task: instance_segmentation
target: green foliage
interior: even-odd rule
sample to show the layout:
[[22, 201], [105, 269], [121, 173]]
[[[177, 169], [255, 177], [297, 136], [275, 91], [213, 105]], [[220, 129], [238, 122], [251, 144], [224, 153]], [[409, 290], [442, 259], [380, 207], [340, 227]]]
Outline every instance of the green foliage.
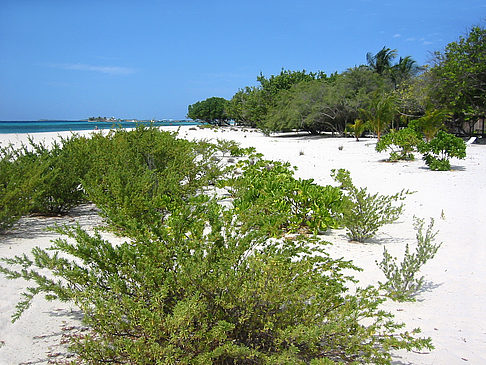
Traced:
[[326, 230], [337, 226], [336, 218], [341, 206], [341, 194], [338, 188], [330, 186], [321, 186], [314, 183], [312, 179], [295, 179], [289, 164], [272, 161], [251, 159], [240, 162], [236, 167], [232, 177], [221, 183], [222, 187], [228, 188], [234, 198], [233, 205], [241, 218], [244, 229], [258, 229], [272, 236], [279, 236], [284, 232], [305, 232], [310, 231], [315, 233]]
[[196, 102], [196, 103], [188, 106], [188, 112], [187, 116], [192, 119], [197, 120], [201, 120], [211, 124], [223, 125], [226, 124], [229, 119], [226, 109], [228, 105], [228, 100], [220, 97], [212, 97], [205, 100]]
[[397, 54], [397, 50], [388, 48], [385, 45], [380, 51], [373, 55], [372, 53], [368, 52], [366, 55], [367, 62], [370, 68], [375, 72], [381, 75], [388, 73], [392, 67], [392, 61], [396, 58]]
[[456, 42], [452, 42], [448, 44], [443, 52], [435, 52], [435, 59], [436, 63], [431, 70], [433, 86], [431, 89], [431, 94], [432, 98], [454, 112], [456, 117], [460, 117], [463, 121], [470, 121], [473, 125], [478, 118], [484, 117], [486, 111], [486, 29], [479, 27], [473, 27], [467, 36], [461, 38]]
[[24, 160], [20, 164], [19, 159], [22, 155], [22, 151], [11, 146], [0, 148], [0, 234], [14, 225], [22, 215], [27, 214], [31, 209], [32, 203], [35, 196], [35, 191], [42, 182], [43, 166], [29, 161]]
[[433, 243], [438, 232], [433, 232], [434, 219], [431, 219], [424, 236], [423, 230], [424, 226], [424, 220], [416, 218], [415, 221], [417, 244], [416, 252], [411, 254], [409, 251], [409, 244], [406, 245], [403, 261], [398, 266], [396, 258], [392, 257], [384, 247], [383, 260], [377, 264], [383, 272], [387, 280], [384, 284], [380, 282], [381, 287], [385, 290], [388, 296], [394, 300], [399, 301], [413, 301], [416, 294], [423, 287], [424, 281], [424, 277], [416, 278], [420, 269], [426, 262], [434, 257], [441, 244], [435, 244]]
[[354, 123], [355, 124], [348, 124], [347, 126], [347, 130], [353, 134], [356, 139], [356, 141], [359, 141], [359, 139], [367, 128], [367, 124], [360, 119], [356, 119]]
[[375, 288], [358, 289], [355, 294], [348, 294], [346, 286], [352, 279], [343, 274], [343, 270], [354, 268], [349, 262], [331, 259], [314, 239], [301, 237], [269, 242], [260, 231], [242, 231], [235, 223], [234, 211], [224, 209], [214, 201], [200, 197], [174, 210], [164, 226], [156, 227], [146, 226], [129, 242], [117, 245], [77, 228], [59, 228], [58, 232], [71, 238], [55, 240], [50, 252], [37, 248], [32, 252], [33, 260], [25, 256], [2, 260], [6, 266], [20, 265], [22, 270], [16, 271], [3, 266], [0, 270], [9, 278], [21, 277], [34, 283], [19, 306], [15, 319], [28, 307], [32, 294], [43, 293], [49, 298], [73, 301], [84, 313], [84, 322], [92, 330], [84, 335], [72, 338], [73, 349], [78, 355], [77, 361], [92, 364], [108, 362], [126, 364], [182, 363], [191, 364], [291, 364], [358, 362], [363, 363], [390, 364], [392, 349], [412, 349], [431, 348], [430, 339], [415, 338], [417, 331], [398, 333], [402, 325], [394, 322], [391, 315], [378, 308], [383, 300]]
[[137, 230], [145, 224], [162, 225], [166, 216], [173, 208], [200, 191], [222, 173], [215, 160], [211, 159], [216, 147], [206, 142], [191, 142], [181, 139], [177, 139], [175, 134], [161, 131], [156, 128], [139, 126], [136, 130], [128, 131], [122, 129], [111, 131], [106, 137], [98, 135], [92, 137], [90, 144], [92, 167], [84, 179], [83, 184], [91, 200], [100, 208], [103, 215], [109, 218], [110, 223], [115, 227], [127, 230]]
[[376, 151], [381, 152], [385, 150], [391, 150], [389, 161], [406, 160], [413, 160], [414, 158], [413, 152], [416, 148], [420, 141], [420, 140], [416, 133], [413, 129], [409, 128], [405, 128], [398, 131], [393, 130], [381, 138], [376, 145]]
[[424, 154], [423, 158], [431, 170], [446, 171], [450, 170], [450, 164], [449, 160], [452, 156], [463, 160], [466, 156], [466, 144], [462, 139], [453, 135], [440, 130], [437, 134], [435, 138], [430, 141], [419, 144], [418, 148], [420, 152]]
[[392, 223], [398, 219], [403, 209], [403, 204], [396, 206], [393, 205], [394, 202], [404, 200], [409, 191], [403, 190], [399, 193], [389, 196], [377, 194], [371, 194], [367, 193], [367, 188], [357, 188], [352, 182], [349, 171], [342, 169], [332, 171], [333, 178], [340, 183], [340, 188], [346, 192], [345, 198], [343, 202], [343, 207], [342, 224], [346, 227], [348, 238], [353, 241], [362, 242], [374, 236], [378, 229], [385, 224]]
[[31, 210], [32, 212], [49, 215], [56, 214], [65, 214], [73, 207], [87, 200], [81, 185], [82, 180], [89, 169], [89, 152], [87, 148], [87, 138], [78, 136], [74, 134], [66, 138], [60, 138], [59, 142], [55, 141], [52, 145], [48, 146], [41, 142], [37, 143], [30, 139], [29, 144], [23, 147], [23, 154], [18, 159], [18, 163], [22, 164], [24, 163], [42, 166], [43, 171], [42, 176], [42, 183], [36, 187], [36, 191]]
[[434, 138], [438, 131], [444, 128], [444, 121], [450, 116], [450, 112], [446, 110], [442, 109], [434, 109], [428, 108], [425, 113], [425, 115], [420, 118], [416, 120], [412, 120], [409, 124], [409, 126], [418, 132], [423, 134], [427, 142], [428, 142]]
[[269, 111], [263, 128], [268, 131], [304, 130], [316, 134], [326, 131], [336, 132], [340, 134], [344, 133], [347, 124], [358, 118], [359, 110], [368, 106], [372, 93], [379, 89], [387, 91], [387, 86], [384, 82], [383, 78], [365, 67], [358, 67], [348, 70], [341, 74], [328, 79], [321, 79], [299, 84], [287, 91], [279, 93], [276, 103]]
[[378, 90], [372, 94], [373, 95], [370, 103], [367, 108], [359, 109], [363, 120], [365, 120], [377, 136], [378, 140], [380, 140], [382, 134], [390, 125], [397, 111], [396, 106], [396, 100], [393, 94], [388, 94]]

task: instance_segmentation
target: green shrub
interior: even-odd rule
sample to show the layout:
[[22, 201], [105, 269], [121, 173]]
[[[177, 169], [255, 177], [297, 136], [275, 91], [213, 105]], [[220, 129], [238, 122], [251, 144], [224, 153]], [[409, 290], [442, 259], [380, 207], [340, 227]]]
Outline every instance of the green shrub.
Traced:
[[[269, 242], [260, 230], [243, 231], [235, 223], [235, 211], [225, 211], [215, 202], [199, 196], [184, 206], [179, 206], [167, 219], [164, 226], [144, 226], [130, 242], [114, 245], [97, 235], [90, 235], [79, 228], [59, 228], [58, 232], [67, 235], [71, 240], [57, 239], [52, 246], [53, 253], [37, 248], [33, 250], [33, 261], [25, 256], [1, 260], [7, 265], [0, 269], [9, 278], [22, 277], [35, 283], [18, 307], [14, 320], [27, 308], [33, 295], [43, 292], [48, 298], [74, 302], [84, 313], [83, 320], [92, 331], [71, 339], [78, 362], [97, 364], [107, 362], [125, 364], [302, 364], [361, 363], [390, 364], [392, 349], [412, 349], [431, 348], [430, 339], [415, 338], [416, 331], [399, 333], [401, 325], [394, 322], [391, 315], [378, 308], [383, 300], [375, 288], [358, 289], [355, 294], [349, 294], [346, 286], [352, 279], [343, 275], [343, 270], [353, 268], [349, 262], [331, 259], [314, 239], [299, 237]], [[10, 265], [21, 265], [21, 271], [9, 269]]]
[[125, 230], [132, 229], [137, 230], [145, 224], [159, 225], [164, 224], [165, 217], [176, 206], [182, 204], [185, 199], [201, 191], [203, 187], [215, 182], [216, 178], [223, 172], [211, 158], [215, 150], [214, 146], [206, 142], [191, 142], [177, 138], [175, 133], [164, 132], [152, 127], [148, 128], [139, 125], [134, 131], [113, 130], [106, 136], [94, 136], [90, 142], [92, 166], [82, 183], [91, 200], [100, 208], [103, 215], [108, 218], [111, 225]]
[[381, 262], [377, 264], [385, 275], [387, 282], [379, 284], [386, 290], [388, 296], [394, 300], [401, 301], [411, 301], [416, 293], [423, 287], [424, 281], [424, 277], [417, 278], [416, 276], [422, 266], [430, 259], [434, 257], [441, 244], [434, 244], [433, 242], [438, 232], [433, 232], [434, 219], [431, 219], [424, 236], [423, 230], [424, 224], [424, 220], [415, 218], [415, 223], [417, 243], [416, 253], [410, 254], [408, 244], [406, 245], [404, 258], [400, 265], [397, 264], [397, 259], [391, 256], [384, 247], [383, 258]]
[[367, 193], [367, 188], [363, 188], [359, 189], [353, 185], [349, 171], [342, 169], [336, 170], [332, 170], [332, 174], [335, 180], [341, 184], [340, 186], [346, 193], [343, 204], [342, 224], [346, 227], [348, 238], [353, 241], [362, 242], [374, 236], [378, 229], [385, 224], [392, 223], [398, 219], [403, 209], [403, 204], [396, 206], [393, 205], [394, 202], [404, 200], [409, 191], [403, 190], [399, 193], [389, 196], [377, 194], [371, 194]]
[[42, 167], [42, 183], [35, 187], [35, 198], [32, 203], [31, 212], [48, 215], [59, 214], [65, 214], [73, 207], [81, 203], [86, 201], [85, 193], [81, 186], [81, 182], [89, 167], [89, 153], [87, 149], [87, 138], [74, 135], [67, 138], [60, 138], [60, 141], [55, 141], [50, 147], [41, 142], [37, 143], [29, 138], [29, 144], [22, 147], [22, 154], [17, 158], [17, 163], [22, 164], [34, 164]]
[[466, 156], [466, 144], [462, 139], [453, 135], [440, 130], [434, 138], [428, 142], [421, 143], [419, 146], [419, 152], [423, 153], [423, 158], [431, 170], [447, 171], [450, 170], [450, 164], [449, 160], [452, 156], [463, 160]]
[[35, 191], [42, 182], [41, 176], [43, 172], [43, 166], [31, 162], [23, 161], [20, 163], [19, 159], [22, 155], [21, 150], [9, 146], [0, 148], [0, 234], [13, 226], [21, 216], [27, 214], [31, 209], [32, 203], [35, 197]]
[[381, 152], [385, 150], [390, 150], [390, 161], [407, 160], [413, 160], [414, 158], [413, 152], [416, 148], [420, 141], [420, 140], [415, 131], [409, 128], [405, 128], [398, 131], [392, 131], [381, 138], [376, 145], [376, 151]]
[[251, 159], [240, 162], [236, 167], [236, 171], [242, 173], [224, 182], [220, 185], [229, 188], [234, 199], [233, 204], [235, 208], [244, 219], [245, 224], [248, 229], [258, 228], [267, 232], [271, 235], [277, 236], [284, 232], [293, 233], [310, 231], [314, 233], [337, 227], [336, 218], [341, 206], [342, 197], [339, 189], [331, 186], [321, 186], [314, 183], [312, 179], [295, 179], [289, 164], [272, 161]]

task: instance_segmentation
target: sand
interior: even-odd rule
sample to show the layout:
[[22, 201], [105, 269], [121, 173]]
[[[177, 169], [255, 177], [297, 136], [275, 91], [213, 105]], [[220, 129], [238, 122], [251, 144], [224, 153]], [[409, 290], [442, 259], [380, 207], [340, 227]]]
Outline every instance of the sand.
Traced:
[[[367, 138], [357, 143], [354, 139], [313, 137], [305, 134], [264, 136], [260, 132], [248, 129], [225, 128], [217, 130], [181, 127], [178, 135], [188, 139], [233, 139], [245, 147], [253, 146], [268, 159], [287, 161], [298, 167], [296, 175], [303, 178], [313, 178], [318, 184], [335, 184], [329, 174], [333, 168], [347, 168], [357, 186], [367, 186], [369, 191], [390, 194], [406, 189], [416, 192], [405, 199], [405, 210], [398, 222], [382, 227], [374, 239], [362, 244], [348, 241], [342, 229], [325, 234], [325, 239], [334, 244], [328, 248], [332, 256], [348, 258], [364, 270], [356, 275], [362, 286], [383, 281], [384, 277], [374, 261], [381, 260], [384, 246], [394, 256], [402, 257], [407, 242], [413, 250], [416, 244], [413, 217], [434, 218], [438, 241], [443, 243], [436, 256], [422, 268], [421, 274], [425, 276], [426, 286], [416, 297], [417, 301], [404, 303], [388, 302], [384, 306], [409, 328], [421, 327], [423, 335], [431, 337], [436, 349], [422, 353], [399, 351], [394, 353], [394, 364], [486, 364], [486, 239], [484, 234], [486, 225], [486, 145], [469, 145], [466, 160], [451, 160], [452, 170], [445, 172], [431, 172], [419, 157], [413, 162], [384, 163], [387, 154], [374, 151], [376, 140]], [[28, 285], [20, 280], [12, 281], [0, 276], [0, 339], [4, 344], [0, 349], [0, 364], [43, 364], [69, 356], [65, 346], [60, 343], [65, 333], [85, 330], [80, 323], [81, 314], [70, 304], [45, 301], [41, 296], [35, 299], [30, 309], [14, 325], [9, 321], [21, 292]], [[48, 247], [55, 234], [43, 231], [44, 227], [57, 223], [69, 223], [78, 220], [87, 229], [102, 222], [91, 206], [82, 206], [74, 210], [69, 216], [60, 218], [23, 218], [16, 230], [0, 237], [0, 257], [8, 257], [29, 252], [35, 246]], [[0, 144], [26, 142], [26, 135], [0, 134]], [[34, 133], [34, 139], [48, 142], [67, 133]], [[175, 131], [176, 127], [165, 128]]]

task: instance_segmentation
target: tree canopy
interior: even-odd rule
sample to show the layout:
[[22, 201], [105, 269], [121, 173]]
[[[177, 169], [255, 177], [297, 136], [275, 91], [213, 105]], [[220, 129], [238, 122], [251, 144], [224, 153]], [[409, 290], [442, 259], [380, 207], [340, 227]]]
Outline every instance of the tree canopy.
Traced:
[[226, 124], [229, 119], [226, 110], [228, 104], [228, 100], [220, 97], [212, 97], [205, 100], [196, 102], [196, 103], [188, 106], [188, 112], [187, 116], [192, 119], [197, 120], [201, 120], [208, 123], [221, 125]]
[[[391, 128], [401, 127], [435, 109], [443, 111], [448, 119], [445, 124], [450, 130], [453, 122], [462, 127], [464, 121], [473, 124], [480, 118], [486, 116], [486, 59], [485, 30], [480, 27], [474, 27], [467, 36], [447, 45], [444, 51], [435, 53], [435, 63], [432, 67], [419, 65], [411, 56], [399, 56], [397, 50], [385, 46], [376, 53], [367, 52], [365, 64], [328, 76], [323, 72], [294, 71], [282, 69], [279, 74], [267, 77], [261, 73], [257, 78], [258, 86], [247, 86], [239, 89], [229, 101], [219, 98], [211, 98], [189, 106], [189, 117], [219, 124], [227, 120], [233, 120], [238, 124], [257, 127], [267, 132], [298, 130], [316, 134], [323, 132], [344, 133], [347, 124], [353, 124], [359, 117], [379, 135], [391, 124]], [[387, 115], [375, 115], [382, 112]]]
[[476, 121], [477, 119], [486, 115], [486, 29], [479, 27], [473, 27], [467, 36], [460, 37], [458, 41], [449, 43], [446, 47], [444, 51], [435, 53], [435, 65], [431, 70], [431, 74], [434, 86], [431, 90], [431, 95], [437, 104], [444, 105], [455, 113], [455, 117], [463, 121]]

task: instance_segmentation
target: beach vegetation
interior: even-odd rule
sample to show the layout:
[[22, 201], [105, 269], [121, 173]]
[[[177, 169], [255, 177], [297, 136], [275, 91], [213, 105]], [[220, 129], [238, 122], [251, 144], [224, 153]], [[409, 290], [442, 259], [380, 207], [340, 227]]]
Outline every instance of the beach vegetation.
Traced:
[[450, 170], [450, 158], [455, 157], [463, 160], [466, 156], [466, 143], [460, 138], [441, 130], [439, 130], [436, 136], [428, 142], [423, 142], [418, 145], [418, 149], [423, 155], [424, 161], [431, 170], [440, 171], [446, 171]]
[[438, 232], [433, 230], [434, 222], [432, 218], [424, 234], [424, 219], [415, 218], [414, 224], [416, 231], [417, 246], [415, 253], [410, 253], [409, 245], [407, 243], [402, 263], [398, 263], [396, 257], [392, 257], [384, 246], [383, 257], [381, 262], [376, 262], [379, 267], [383, 272], [387, 280], [386, 282], [380, 282], [381, 288], [385, 290], [388, 297], [397, 301], [413, 301], [415, 295], [424, 287], [424, 277], [417, 277], [419, 271], [424, 264], [435, 256], [442, 243], [437, 244], [433, 243]]
[[200, 120], [207, 123], [214, 125], [227, 125], [230, 118], [229, 117], [226, 110], [228, 104], [228, 100], [220, 97], [210, 97], [210, 98], [200, 101], [188, 106], [188, 112], [187, 117], [196, 120]]
[[30, 139], [27, 145], [22, 146], [22, 155], [18, 157], [16, 162], [20, 164], [37, 165], [42, 166], [42, 182], [36, 186], [34, 197], [30, 211], [32, 213], [47, 215], [55, 215], [66, 214], [69, 210], [78, 205], [87, 201], [85, 192], [82, 186], [82, 180], [90, 167], [89, 151], [87, 147], [87, 139], [74, 134], [65, 138], [61, 137], [48, 146], [42, 142], [36, 142]]
[[367, 127], [367, 124], [360, 119], [356, 119], [353, 124], [347, 124], [347, 128], [346, 128], [348, 132], [353, 134], [353, 135], [356, 139], [357, 142], [359, 142], [359, 138], [362, 136], [365, 131]]
[[392, 65], [392, 61], [396, 58], [397, 54], [397, 50], [388, 48], [385, 45], [380, 51], [375, 54], [368, 52], [366, 55], [366, 59], [369, 67], [375, 72], [382, 75], [391, 71]]
[[366, 108], [361, 108], [360, 113], [363, 120], [368, 124], [370, 128], [376, 135], [379, 141], [383, 132], [387, 130], [391, 124], [397, 113], [396, 99], [394, 94], [384, 92], [380, 90], [376, 90], [373, 94], [369, 104]]
[[474, 132], [474, 125], [478, 119], [483, 118], [486, 114], [486, 28], [474, 25], [466, 35], [460, 37], [458, 41], [449, 43], [444, 50], [435, 52], [434, 57], [434, 64], [430, 71], [431, 81], [430, 96], [434, 102], [453, 112], [453, 121], [469, 124], [469, 130], [465, 132], [470, 134]]
[[408, 194], [412, 194], [407, 189], [393, 195], [382, 195], [378, 193], [374, 194], [368, 193], [367, 188], [358, 188], [353, 183], [349, 171], [342, 169], [337, 170], [332, 170], [332, 176], [339, 184], [344, 193], [342, 207], [342, 224], [346, 229], [348, 237], [350, 241], [362, 242], [373, 237], [381, 226], [395, 222], [401, 215], [403, 208], [403, 204], [395, 205], [394, 203], [404, 200]]
[[339, 75], [334, 75], [327, 79], [321, 79], [295, 85], [290, 90], [279, 93], [275, 106], [270, 109], [262, 128], [269, 132], [297, 130], [306, 131], [312, 134], [318, 134], [325, 132], [341, 135], [345, 132], [346, 125], [359, 118], [359, 109], [366, 107], [369, 103], [371, 93], [379, 89], [388, 90], [389, 86], [379, 75], [364, 67], [355, 67]]
[[14, 148], [13, 146], [0, 147], [0, 235], [13, 226], [21, 217], [29, 212], [36, 197], [36, 191], [42, 183], [42, 177], [44, 170], [44, 166], [35, 163], [31, 161], [24, 161], [20, 164], [18, 159], [22, 154], [22, 150]]
[[97, 135], [93, 136], [90, 143], [92, 166], [82, 182], [90, 200], [98, 206], [113, 228], [122, 229], [126, 232], [139, 229], [146, 224], [157, 226], [163, 225], [166, 217], [174, 207], [198, 193], [205, 187], [213, 183], [222, 172], [217, 159], [212, 158], [217, 149], [215, 145], [205, 141], [193, 142], [177, 138], [175, 133], [161, 131], [154, 127], [138, 127], [132, 131], [120, 129], [110, 131], [107, 136]]
[[[200, 196], [176, 207], [162, 226], [145, 225], [124, 243], [115, 245], [98, 234], [90, 234], [78, 227], [58, 227], [57, 232], [68, 237], [57, 239], [49, 250], [34, 249], [30, 259], [26, 255], [3, 260], [1, 271], [9, 278], [23, 278], [33, 283], [18, 306], [14, 321], [27, 309], [33, 296], [42, 293], [48, 298], [72, 302], [82, 310], [84, 322], [91, 330], [70, 339], [78, 361], [93, 364], [109, 362], [115, 363], [146, 364], [160, 363], [235, 364], [327, 363], [354, 362], [382, 364], [391, 364], [390, 350], [432, 348], [430, 339], [417, 337], [418, 330], [400, 331], [404, 324], [394, 323], [392, 315], [379, 308], [384, 299], [374, 287], [359, 288], [352, 293], [346, 288], [355, 281], [343, 271], [355, 269], [350, 262], [329, 257], [322, 242], [307, 236], [296, 236], [272, 241], [260, 230], [244, 230], [234, 222], [240, 220], [236, 211], [226, 209], [209, 197]], [[13, 267], [22, 267], [17, 272]]]
[[[31, 254], [1, 259], [0, 272], [10, 279], [22, 278], [30, 282], [12, 319], [17, 321], [36, 295], [73, 303], [81, 310], [88, 331], [70, 337], [71, 348], [76, 354], [75, 362], [97, 364], [105, 362], [139, 364], [167, 363], [234, 364], [257, 363], [280, 364], [357, 362], [390, 364], [392, 349], [432, 349], [431, 339], [418, 337], [419, 330], [407, 331], [379, 306], [384, 300], [377, 287], [358, 288], [350, 272], [358, 269], [349, 261], [331, 258], [326, 251], [326, 243], [316, 236], [302, 233], [314, 233], [336, 226], [344, 202], [343, 193], [338, 187], [322, 187], [309, 180], [296, 179], [289, 164], [264, 160], [255, 151], [239, 149], [244, 158], [225, 168], [211, 158], [222, 153], [217, 144], [179, 140], [175, 134], [160, 131], [155, 128], [139, 127], [133, 131], [115, 130], [106, 135], [95, 134], [81, 144], [90, 152], [86, 158], [89, 168], [82, 182], [86, 194], [98, 206], [112, 228], [123, 237], [124, 243], [115, 243], [103, 238], [100, 232], [89, 233], [75, 225], [53, 228], [60, 236], [48, 249], [34, 248]], [[232, 204], [221, 204], [220, 196], [211, 193], [214, 186], [222, 187], [232, 195]]]
[[330, 186], [320, 186], [311, 179], [298, 179], [294, 178], [292, 169], [289, 164], [274, 161], [247, 159], [236, 164], [234, 173], [227, 179], [220, 182], [220, 186], [227, 189], [233, 199], [232, 203], [240, 218], [244, 229], [250, 230], [257, 229], [270, 235], [278, 237], [285, 233], [319, 233], [338, 226], [337, 219], [341, 208], [342, 196], [338, 188]]
[[422, 134], [425, 138], [425, 141], [428, 142], [432, 140], [436, 135], [439, 130], [446, 128], [444, 123], [451, 114], [450, 112], [444, 109], [440, 109], [428, 108], [425, 113], [421, 118], [410, 121], [408, 125], [411, 128]]
[[407, 160], [406, 161], [414, 160], [413, 152], [416, 150], [417, 146], [421, 141], [415, 130], [407, 127], [397, 131], [392, 130], [381, 138], [376, 145], [376, 151], [381, 152], [389, 149], [390, 153], [389, 161]]

